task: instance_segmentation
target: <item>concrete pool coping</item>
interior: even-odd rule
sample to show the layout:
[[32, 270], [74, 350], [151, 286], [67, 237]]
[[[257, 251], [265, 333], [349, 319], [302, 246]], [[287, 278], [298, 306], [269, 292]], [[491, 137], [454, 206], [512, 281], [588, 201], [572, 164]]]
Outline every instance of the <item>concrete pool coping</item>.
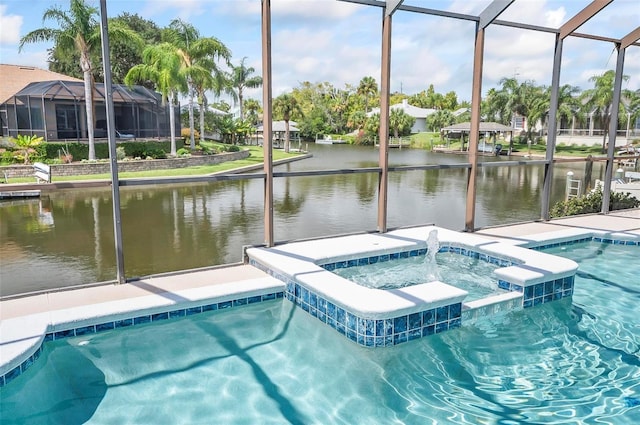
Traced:
[[[274, 290], [282, 290], [284, 284], [252, 266], [244, 265], [232, 265], [205, 271], [198, 271], [145, 279], [123, 285], [109, 285], [62, 291], [53, 291], [48, 293], [0, 301], [0, 377], [25, 360], [38, 348], [50, 326], [60, 326], [74, 321], [73, 314], [77, 320], [89, 320], [102, 317], [111, 309], [111, 314], [133, 313], [145, 309], [152, 312], [154, 308], [167, 309], [167, 305], [180, 306], [176, 303], [202, 302], [212, 298], [224, 299], [244, 291], [249, 294], [265, 293]], [[540, 245], [546, 241], [561, 238], [575, 239], [576, 235], [593, 234], [612, 235], [618, 238], [640, 239], [640, 209], [613, 212], [607, 215], [591, 215], [559, 219], [548, 222], [533, 222], [481, 229], [474, 234], [512, 245]]]
[[283, 280], [294, 280], [312, 291], [361, 318], [376, 319], [386, 319], [462, 302], [468, 293], [444, 282], [434, 281], [407, 287], [389, 290], [367, 288], [342, 277], [322, 267], [326, 263], [346, 262], [350, 260], [391, 255], [395, 253], [426, 249], [426, 241], [430, 232], [435, 230], [441, 247], [453, 247], [515, 264], [506, 267], [496, 265], [495, 274], [501, 279], [524, 287], [551, 280], [574, 275], [578, 265], [573, 261], [468, 233], [457, 232], [434, 226], [423, 226], [396, 230], [383, 234], [364, 234], [290, 243], [272, 248], [251, 248], [246, 251], [251, 263], [266, 269]]

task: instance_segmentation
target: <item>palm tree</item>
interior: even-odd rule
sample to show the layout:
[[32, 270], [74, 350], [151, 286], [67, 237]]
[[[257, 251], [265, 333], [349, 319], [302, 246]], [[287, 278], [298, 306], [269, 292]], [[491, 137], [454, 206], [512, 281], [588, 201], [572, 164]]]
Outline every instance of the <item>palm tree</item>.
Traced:
[[[602, 151], [606, 151], [606, 138], [610, 124], [613, 99], [613, 94], [615, 74], [614, 70], [607, 70], [604, 74], [597, 76], [593, 76], [588, 80], [594, 83], [594, 88], [583, 92], [581, 98], [583, 102], [583, 108], [586, 113], [598, 115], [602, 118], [602, 123], [604, 131], [602, 146]], [[628, 80], [629, 76], [623, 76], [623, 80]]]
[[369, 99], [370, 96], [375, 96], [378, 92], [378, 87], [375, 79], [372, 76], [362, 77], [357, 89], [357, 93], [365, 98], [365, 113], [368, 113]]
[[259, 118], [259, 114], [262, 108], [261, 103], [254, 99], [247, 99], [244, 103], [244, 107], [247, 112], [247, 119], [255, 126], [258, 122]]
[[[558, 94], [558, 100], [557, 115], [559, 127], [563, 120], [569, 121], [579, 117], [580, 115], [580, 105], [579, 101], [576, 97], [580, 90], [579, 87], [566, 84], [559, 87]], [[550, 97], [550, 91], [549, 93], [549, 99]]]
[[242, 121], [244, 118], [243, 99], [244, 89], [249, 88], [259, 88], [262, 84], [262, 76], [251, 76], [256, 70], [252, 67], [246, 67], [245, 64], [246, 57], [243, 57], [238, 66], [232, 66], [229, 78], [229, 82], [232, 89], [230, 92], [234, 100], [238, 102], [240, 118]]
[[174, 109], [177, 93], [186, 91], [186, 81], [180, 73], [181, 67], [181, 58], [177, 49], [171, 43], [161, 43], [161, 44], [150, 46], [145, 49], [143, 53], [143, 64], [137, 65], [130, 69], [125, 77], [125, 83], [128, 85], [150, 81], [155, 84], [157, 90], [161, 93], [163, 104], [169, 101], [170, 119], [171, 151], [172, 156], [176, 156], [175, 119], [175, 114]]
[[[93, 66], [90, 55], [100, 50], [101, 44], [100, 26], [94, 16], [98, 14], [97, 8], [89, 6], [84, 0], [70, 0], [70, 10], [65, 11], [56, 6], [46, 9], [43, 15], [43, 21], [52, 20], [58, 22], [59, 28], [42, 28], [31, 31], [22, 37], [19, 44], [20, 52], [25, 44], [49, 41], [53, 41], [60, 52], [66, 52], [70, 54], [77, 52], [80, 56], [80, 66], [83, 72], [86, 113], [86, 122], [89, 150], [89, 160], [95, 160], [94, 127], [94, 87], [95, 83], [92, 76]], [[115, 23], [109, 27], [109, 37], [115, 40], [127, 40], [130, 45], [137, 46], [141, 49], [144, 43], [138, 34], [123, 25]]]
[[411, 128], [415, 122], [415, 118], [406, 113], [405, 111], [399, 108], [393, 108], [390, 113], [389, 122], [390, 129], [393, 130], [393, 134], [396, 139], [401, 135], [405, 135], [410, 132]]
[[289, 129], [289, 122], [294, 114], [302, 115], [302, 109], [294, 96], [288, 93], [284, 93], [273, 100], [273, 108], [275, 113], [284, 120], [285, 126], [285, 152], [290, 152]]
[[189, 100], [190, 149], [195, 149], [194, 125], [194, 114], [193, 109], [194, 99], [197, 95], [201, 100], [200, 114], [204, 114], [204, 94], [207, 90], [215, 87], [215, 80], [214, 75], [218, 76], [222, 72], [215, 62], [220, 59], [229, 60], [231, 53], [223, 43], [214, 37], [201, 37], [198, 31], [194, 26], [176, 18], [171, 23], [163, 35], [164, 39], [176, 47], [182, 60], [181, 73], [185, 76], [187, 84], [187, 93]]

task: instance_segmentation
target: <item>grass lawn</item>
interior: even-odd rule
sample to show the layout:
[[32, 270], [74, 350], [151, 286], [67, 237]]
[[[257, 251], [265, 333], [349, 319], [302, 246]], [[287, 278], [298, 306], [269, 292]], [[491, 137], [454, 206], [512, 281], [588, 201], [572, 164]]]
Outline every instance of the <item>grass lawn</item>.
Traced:
[[[264, 152], [262, 147], [256, 146], [245, 146], [240, 148], [250, 150], [250, 156], [245, 159], [225, 162], [220, 164], [172, 169], [143, 171], [137, 172], [119, 172], [119, 178], [136, 178], [159, 177], [194, 176], [200, 176], [251, 166], [261, 165], [264, 161]], [[57, 176], [54, 174], [52, 180], [54, 182], [89, 180], [108, 180], [112, 177], [110, 173], [104, 174], [77, 175], [71, 176]], [[299, 155], [299, 153], [286, 153], [282, 150], [273, 150], [273, 160], [276, 161], [282, 159], [294, 157]], [[34, 177], [29, 177], [19, 178], [10, 178], [10, 183], [33, 183]], [[210, 143], [206, 145], [214, 146], [216, 144]]]

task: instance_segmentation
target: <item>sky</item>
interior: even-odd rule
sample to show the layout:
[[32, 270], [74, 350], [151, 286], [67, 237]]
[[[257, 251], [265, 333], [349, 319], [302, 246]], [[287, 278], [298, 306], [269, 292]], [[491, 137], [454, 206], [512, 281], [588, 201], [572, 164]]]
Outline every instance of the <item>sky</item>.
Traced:
[[[380, 82], [382, 8], [331, 0], [272, 0], [272, 53], [273, 97], [289, 91], [307, 81], [313, 83], [329, 82], [335, 87], [357, 86], [362, 77], [371, 76]], [[427, 89], [431, 83], [440, 94], [455, 90], [459, 100], [470, 100], [475, 26], [474, 22], [415, 13], [399, 10], [392, 16], [391, 91], [411, 95]], [[107, 14], [112, 18], [123, 12], [138, 14], [162, 27], [178, 17], [193, 24], [204, 37], [217, 37], [232, 51], [232, 63], [237, 65], [244, 56], [246, 65], [254, 67], [257, 75], [261, 75], [261, 0], [106, 0]], [[540, 85], [551, 85], [555, 36], [551, 34], [493, 25], [486, 30], [483, 82], [483, 94], [505, 77], [515, 77], [520, 81], [531, 80]], [[47, 50], [52, 44], [42, 43], [28, 45], [19, 53], [18, 46], [21, 37], [33, 29], [57, 26], [53, 21], [42, 22], [43, 12], [52, 5], [68, 10], [69, 0], [0, 0], [0, 63], [26, 65], [47, 68]], [[569, 37], [564, 42], [560, 84], [571, 84], [584, 90], [594, 86], [588, 79], [615, 67], [617, 55], [613, 43]], [[592, 1], [588, 0], [516, 0], [498, 19], [548, 27], [558, 28]], [[640, 2], [636, 0], [615, 0], [598, 15], [579, 28], [578, 32], [620, 39], [640, 25]], [[406, 0], [403, 4], [479, 16], [492, 0]], [[640, 47], [631, 46], [626, 50], [624, 74], [629, 76], [622, 88], [640, 90]], [[245, 98], [261, 99], [263, 93], [258, 89], [245, 92]], [[99, 0], [86, 0], [90, 4], [100, 9]]]

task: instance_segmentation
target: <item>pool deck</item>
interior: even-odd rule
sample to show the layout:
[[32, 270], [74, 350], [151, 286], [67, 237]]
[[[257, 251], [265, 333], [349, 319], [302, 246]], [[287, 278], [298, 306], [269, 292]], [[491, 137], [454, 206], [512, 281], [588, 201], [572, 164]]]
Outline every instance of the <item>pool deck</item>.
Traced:
[[[206, 303], [249, 297], [264, 296], [284, 289], [284, 283], [249, 265], [236, 264], [213, 269], [171, 274], [147, 278], [121, 285], [109, 284], [75, 289], [55, 291], [0, 301], [0, 377], [25, 361], [42, 342], [45, 334], [71, 327], [77, 328], [85, 324], [98, 323], [101, 318], [119, 318], [130, 317], [137, 312], [148, 314], [173, 308], [185, 308]], [[535, 222], [487, 228], [477, 231], [475, 235], [502, 242], [520, 245], [592, 232], [610, 234], [623, 238], [640, 239], [640, 209], [614, 212], [607, 215], [590, 215], [559, 219], [547, 222]]]

